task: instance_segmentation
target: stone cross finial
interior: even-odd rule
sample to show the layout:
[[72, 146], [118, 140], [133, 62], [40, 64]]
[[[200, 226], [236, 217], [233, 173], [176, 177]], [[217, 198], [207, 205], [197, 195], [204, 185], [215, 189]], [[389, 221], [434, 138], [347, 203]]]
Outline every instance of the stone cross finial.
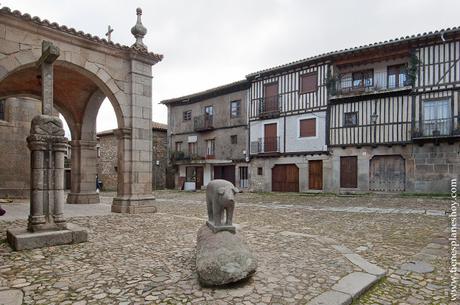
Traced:
[[141, 19], [142, 11], [141, 7], [136, 9], [137, 16], [137, 20], [136, 25], [131, 28], [131, 32], [134, 36], [136, 38], [136, 42], [134, 43], [132, 47], [142, 51], [147, 51], [147, 46], [143, 43], [142, 39], [143, 39], [147, 32], [147, 30], [143, 25]]
[[106, 34], [104, 35], [107, 36], [107, 39], [110, 43], [111, 41], [111, 35], [114, 30], [109, 24], [108, 26], [108, 30]]
[[42, 41], [42, 54], [37, 63], [37, 66], [41, 68], [42, 90], [42, 114], [47, 115], [52, 115], [53, 109], [53, 67], [54, 61], [58, 58], [60, 54], [60, 49], [48, 41]]

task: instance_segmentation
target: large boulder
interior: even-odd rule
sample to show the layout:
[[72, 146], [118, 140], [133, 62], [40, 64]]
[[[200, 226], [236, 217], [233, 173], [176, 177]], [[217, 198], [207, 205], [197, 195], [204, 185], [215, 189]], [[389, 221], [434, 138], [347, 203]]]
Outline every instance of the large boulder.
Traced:
[[250, 276], [256, 271], [257, 265], [257, 260], [253, 255], [245, 242], [239, 235], [226, 231], [221, 231], [215, 234], [207, 225], [203, 225], [199, 230], [197, 236], [197, 242], [196, 265], [198, 275], [200, 283], [207, 286], [212, 286], [223, 285], [239, 281]]

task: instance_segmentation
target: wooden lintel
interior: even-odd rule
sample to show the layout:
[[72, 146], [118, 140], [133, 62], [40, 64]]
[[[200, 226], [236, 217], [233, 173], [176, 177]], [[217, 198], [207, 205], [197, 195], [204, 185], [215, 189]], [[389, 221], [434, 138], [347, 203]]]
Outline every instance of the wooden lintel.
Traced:
[[406, 57], [410, 56], [410, 48], [404, 47], [405, 48], [400, 48], [396, 50], [390, 50], [385, 48], [381, 48], [377, 50], [375, 50], [359, 53], [353, 55], [349, 54], [343, 58], [339, 58], [335, 61], [335, 65], [339, 67], [350, 65], [363, 64], [372, 62], [388, 60], [388, 59]]

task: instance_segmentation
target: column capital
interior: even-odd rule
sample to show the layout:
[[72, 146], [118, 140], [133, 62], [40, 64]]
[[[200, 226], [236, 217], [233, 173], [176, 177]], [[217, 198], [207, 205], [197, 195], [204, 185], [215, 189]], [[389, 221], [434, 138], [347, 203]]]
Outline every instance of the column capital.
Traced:
[[114, 130], [114, 134], [117, 138], [118, 139], [130, 139], [132, 134], [132, 128], [119, 128]]
[[72, 149], [78, 148], [91, 149], [96, 149], [97, 141], [91, 140], [71, 140], [70, 143]]

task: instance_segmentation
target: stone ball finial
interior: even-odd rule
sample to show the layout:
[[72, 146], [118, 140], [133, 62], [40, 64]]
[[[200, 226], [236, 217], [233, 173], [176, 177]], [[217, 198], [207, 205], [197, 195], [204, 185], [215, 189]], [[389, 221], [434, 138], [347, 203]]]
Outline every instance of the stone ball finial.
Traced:
[[141, 51], [147, 51], [147, 46], [144, 44], [142, 40], [147, 33], [147, 29], [143, 26], [141, 19], [142, 13], [142, 9], [137, 7], [136, 11], [137, 17], [137, 21], [135, 25], [131, 28], [131, 32], [134, 36], [136, 38], [136, 42], [134, 43], [132, 47]]

